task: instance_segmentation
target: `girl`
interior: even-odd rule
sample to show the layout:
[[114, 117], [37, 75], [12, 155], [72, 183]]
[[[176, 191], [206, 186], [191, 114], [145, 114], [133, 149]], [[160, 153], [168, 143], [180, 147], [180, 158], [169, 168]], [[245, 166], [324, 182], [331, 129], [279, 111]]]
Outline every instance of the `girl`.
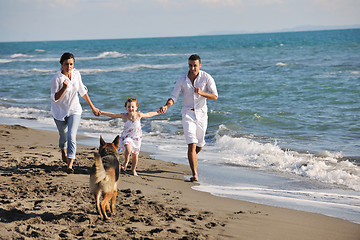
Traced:
[[121, 118], [125, 122], [124, 129], [120, 138], [119, 152], [125, 151], [124, 153], [125, 157], [125, 161], [121, 167], [125, 172], [129, 161], [131, 152], [132, 154], [132, 165], [131, 169], [134, 176], [138, 176], [136, 171], [136, 167], [138, 162], [138, 157], [140, 150], [142, 138], [142, 131], [141, 126], [140, 119], [144, 117], [146, 118], [155, 116], [159, 114], [158, 112], [151, 112], [145, 113], [137, 112], [139, 105], [138, 100], [133, 98], [128, 98], [125, 103], [125, 107], [128, 113], [113, 114], [115, 113], [101, 111], [101, 114], [113, 118]]

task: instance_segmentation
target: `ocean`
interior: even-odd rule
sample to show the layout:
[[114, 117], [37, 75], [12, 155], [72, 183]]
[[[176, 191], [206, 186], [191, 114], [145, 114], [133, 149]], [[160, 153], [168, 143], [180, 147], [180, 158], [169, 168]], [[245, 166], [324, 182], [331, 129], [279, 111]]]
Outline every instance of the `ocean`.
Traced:
[[[95, 106], [102, 110], [120, 113], [125, 111], [124, 102], [129, 97], [138, 98], [141, 112], [155, 111], [166, 102], [178, 77], [188, 71], [187, 59], [194, 52], [202, 57], [202, 69], [212, 75], [216, 82], [219, 94], [218, 101], [208, 101], [209, 113], [209, 124], [206, 136], [207, 144], [199, 155], [199, 166], [200, 184], [193, 189], [209, 192], [215, 195], [299, 210], [319, 213], [360, 223], [360, 29], [343, 30], [229, 35], [158, 38], [93, 40], [26, 42], [0, 42], [0, 120], [2, 124], [20, 124], [28, 127], [57, 131], [50, 110], [50, 80], [60, 67], [59, 60], [63, 52], [72, 52], [75, 56], [75, 67], [81, 72], [83, 81]], [[186, 154], [187, 148], [182, 131], [180, 111], [181, 99], [164, 114], [142, 120], [144, 137], [141, 151], [149, 152], [153, 157], [166, 161], [188, 164]], [[122, 132], [122, 120], [94, 116], [85, 101], [80, 99], [84, 109], [79, 134], [90, 137], [79, 140], [79, 144], [98, 146], [99, 136], [109, 141]], [[138, 169], [141, 175], [141, 161]]]

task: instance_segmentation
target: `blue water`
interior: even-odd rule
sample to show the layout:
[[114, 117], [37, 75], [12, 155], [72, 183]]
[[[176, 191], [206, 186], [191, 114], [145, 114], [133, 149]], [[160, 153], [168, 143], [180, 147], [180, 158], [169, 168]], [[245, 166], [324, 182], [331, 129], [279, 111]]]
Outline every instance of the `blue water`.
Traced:
[[[155, 111], [165, 103], [178, 77], [187, 71], [187, 59], [190, 54], [197, 53], [202, 57], [203, 70], [211, 74], [216, 82], [219, 94], [218, 101], [208, 101], [209, 111], [209, 125], [206, 139], [208, 143], [199, 156], [200, 184], [196, 189], [223, 196], [247, 200], [260, 203], [322, 213], [360, 223], [360, 83], [360, 29], [324, 31], [165, 38], [34, 42], [20, 42], [0, 43], [0, 123], [16, 123], [31, 127], [57, 131], [50, 114], [50, 79], [60, 67], [59, 60], [62, 53], [68, 51], [74, 53], [76, 59], [75, 66], [81, 72], [84, 84], [88, 87], [91, 100], [100, 109], [117, 113], [125, 111], [123, 104], [128, 97], [138, 97], [141, 112]], [[147, 151], [159, 159], [187, 164], [185, 143], [182, 130], [180, 112], [181, 104], [175, 104], [166, 114], [142, 120], [144, 136], [142, 151]], [[104, 117], [94, 117], [86, 103], [82, 100], [84, 111], [80, 130], [81, 134], [93, 137], [81, 143], [97, 146], [99, 134], [111, 139], [120, 132], [124, 123]]]

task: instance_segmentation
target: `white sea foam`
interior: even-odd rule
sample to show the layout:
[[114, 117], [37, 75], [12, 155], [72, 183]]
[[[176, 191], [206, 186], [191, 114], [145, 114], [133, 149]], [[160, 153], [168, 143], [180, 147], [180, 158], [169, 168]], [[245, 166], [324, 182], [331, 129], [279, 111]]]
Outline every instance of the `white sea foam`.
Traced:
[[178, 54], [172, 53], [169, 53], [165, 54], [136, 54], [136, 56], [145, 57], [159, 57], [174, 56], [189, 56], [189, 54]]
[[0, 59], [0, 63], [4, 63], [17, 62], [48, 62], [59, 61], [59, 58], [14, 58], [10, 59]]
[[356, 192], [345, 192], [341, 190], [322, 189], [316, 190], [302, 190], [280, 189], [251, 186], [242, 186], [236, 187], [203, 184], [193, 187], [193, 189], [211, 193], [218, 196], [223, 196], [238, 199], [256, 202], [258, 203], [294, 209], [299, 210], [319, 213], [335, 217], [339, 217], [356, 223], [360, 223], [360, 195]]
[[[34, 61], [41, 62], [51, 62], [55, 61], [58, 62], [60, 58], [61, 57], [53, 58], [40, 58], [32, 56], [33, 55], [20, 54], [16, 53], [18, 54], [12, 54], [9, 59], [0, 59], [0, 63], [19, 62], [27, 62], [25, 61], [34, 62]], [[81, 57], [80, 55], [79, 57], [75, 56], [76, 60], [93, 60], [105, 58], [120, 58], [128, 56], [128, 54], [125, 54], [114, 51], [108, 51], [99, 54], [95, 56]]]
[[55, 71], [52, 69], [42, 69], [34, 68], [29, 71], [29, 72], [44, 73], [48, 74], [50, 73], [54, 73], [55, 75]]
[[277, 64], [276, 62], [276, 66], [280, 66], [281, 67], [289, 65], [287, 64], [282, 62], [278, 62]]
[[195, 186], [194, 188], [199, 190], [211, 192], [217, 194], [229, 194], [242, 195], [238, 192], [247, 192], [258, 193], [263, 195], [263, 197], [271, 198], [276, 196], [290, 198], [298, 200], [296, 201], [310, 199], [314, 201], [331, 202], [335, 199], [339, 200], [337, 204], [345, 206], [352, 209], [354, 208], [360, 211], [360, 194], [355, 194], [351, 195], [348, 193], [344, 193], [340, 190], [333, 190], [329, 192], [323, 192], [321, 189], [317, 190], [306, 190], [276, 189], [260, 187], [250, 186], [241, 186], [235, 187], [231, 186], [219, 186], [213, 185], [203, 184], [200, 186]]
[[[55, 61], [58, 62], [60, 58], [40, 58], [29, 55], [18, 53], [14, 54], [12, 54], [9, 59], [0, 59], [0, 63], [19, 62], [27, 62], [25, 61], [32, 62], [36, 61], [41, 62], [51, 62]], [[107, 51], [99, 54], [95, 56], [85, 56], [87, 57], [79, 56], [75, 56], [76, 60], [89, 60], [106, 59], [125, 58], [130, 56], [130, 54], [121, 53], [116, 51]], [[144, 57], [161, 57], [172, 56], [187, 55], [185, 54], [135, 54], [135, 56]], [[38, 49], [37, 52], [42, 52], [45, 50]]]
[[[0, 107], [0, 116], [10, 118], [21, 118], [26, 119], [35, 118], [33, 119], [43, 116], [50, 116], [50, 112], [45, 110], [42, 110], [34, 108], [30, 108], [12, 107], [8, 108], [4, 107]], [[45, 99], [29, 99], [29, 101], [32, 101], [43, 100]], [[16, 102], [16, 99], [12, 99], [12, 101]], [[20, 102], [23, 99], [19, 99]], [[2, 97], [1, 100], [4, 100]]]
[[13, 61], [14, 60], [8, 59], [0, 59], [0, 63], [8, 63]]
[[[96, 74], [100, 73], [117, 72], [134, 72], [139, 71], [143, 69], [145, 70], [148, 69], [171, 69], [176, 68], [179, 66], [175, 64], [136, 64], [134, 65], [111, 68], [87, 69], [85, 68], [81, 69], [77, 69], [83, 74]], [[55, 74], [57, 70], [51, 69], [45, 69], [33, 68], [31, 69], [25, 69], [27, 70], [19, 69], [0, 69], [0, 75], [5, 75], [14, 76], [12, 75], [29, 76], [35, 74], [33, 73], [42, 74]]]
[[13, 54], [9, 57], [14, 58], [30, 57], [34, 57], [33, 56], [25, 54], [17, 53], [18, 54]]
[[327, 183], [343, 185], [360, 192], [360, 167], [348, 161], [338, 161], [337, 158], [341, 157], [341, 153], [326, 153], [319, 155], [299, 153], [294, 151], [287, 151], [282, 149], [275, 143], [262, 143], [246, 138], [235, 138], [228, 136], [219, 136], [214, 147], [223, 156], [218, 163], [252, 167], [289, 173]]
[[120, 53], [116, 51], [109, 51], [101, 53], [96, 56], [80, 57], [82, 56], [76, 57], [76, 59], [83, 60], [92, 60], [106, 58], [119, 58], [126, 57], [129, 55], [127, 54]]
[[[59, 57], [57, 58], [39, 58], [32, 55], [23, 54], [19, 53], [15, 53], [17, 54], [12, 54], [9, 59], [0, 59], [0, 63], [19, 62], [25, 62], [27, 61], [32, 62], [36, 61], [41, 62], [48, 62], [59, 61]], [[95, 56], [85, 56], [87, 57], [80, 56], [75, 56], [76, 60], [89, 60], [106, 59], [125, 58], [130, 56], [130, 54], [121, 53], [116, 51], [107, 51], [99, 54]], [[142, 57], [162, 57], [171, 56], [188, 55], [186, 54], [135, 54], [135, 56]], [[41, 52], [45, 52], [45, 50], [38, 49], [34, 51]]]
[[113, 68], [89, 69], [79, 69], [80, 72], [86, 74], [93, 74], [111, 72], [124, 72], [128, 71], [133, 72], [138, 71], [144, 69], [168, 69], [177, 68], [178, 66], [179, 65], [163, 64], [164, 65], [158, 64], [137, 64], [133, 65], [120, 67]]
[[30, 69], [0, 69], [0, 75], [15, 76], [32, 76], [35, 74], [47, 74], [45, 75], [51, 74], [55, 74], [56, 72], [56, 70], [52, 69], [45, 69], [34, 68]]
[[214, 114], [223, 114], [230, 115], [231, 113], [232, 112], [224, 111], [220, 111], [210, 110], [209, 113]]

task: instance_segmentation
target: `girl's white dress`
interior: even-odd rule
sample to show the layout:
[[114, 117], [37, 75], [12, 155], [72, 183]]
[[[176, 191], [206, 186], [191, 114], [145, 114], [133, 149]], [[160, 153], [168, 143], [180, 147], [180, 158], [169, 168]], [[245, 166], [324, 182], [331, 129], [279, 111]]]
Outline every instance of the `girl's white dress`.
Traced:
[[[142, 138], [142, 130], [140, 121], [138, 115], [136, 119], [134, 122], [133, 122], [127, 118], [126, 122], [125, 122], [123, 131], [120, 138], [120, 142], [118, 151], [121, 152], [125, 150], [125, 145], [129, 143], [132, 147], [132, 152], [138, 155], [140, 151], [141, 144]], [[127, 116], [126, 112], [124, 114]]]

